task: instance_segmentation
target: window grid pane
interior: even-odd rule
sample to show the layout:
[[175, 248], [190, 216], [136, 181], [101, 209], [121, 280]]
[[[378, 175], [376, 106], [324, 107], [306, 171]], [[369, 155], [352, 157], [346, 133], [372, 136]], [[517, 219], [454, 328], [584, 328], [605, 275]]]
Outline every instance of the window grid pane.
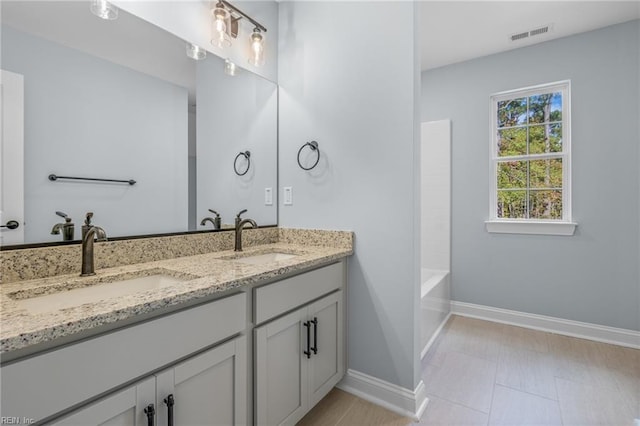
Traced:
[[562, 219], [562, 196], [563, 174], [562, 157], [545, 159], [508, 161], [498, 161], [497, 166], [497, 201], [496, 210], [498, 218], [519, 219]]
[[546, 90], [542, 87], [538, 93], [526, 88], [519, 92], [513, 91], [513, 97], [496, 100], [496, 108], [495, 159], [496, 217], [507, 219], [564, 220], [564, 191], [565, 157], [565, 147], [563, 142], [565, 122], [564, 99], [569, 84], [558, 85]]

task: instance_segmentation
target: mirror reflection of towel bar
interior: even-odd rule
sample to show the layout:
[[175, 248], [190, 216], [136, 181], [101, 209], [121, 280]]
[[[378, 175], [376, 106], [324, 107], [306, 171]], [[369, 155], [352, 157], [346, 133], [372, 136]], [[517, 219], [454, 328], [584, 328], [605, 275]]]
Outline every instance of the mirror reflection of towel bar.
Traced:
[[[251, 154], [250, 151], [244, 151], [246, 152], [241, 152], [235, 157], [234, 162], [234, 169], [235, 173], [239, 176], [242, 176], [246, 174], [249, 170], [251, 164], [250, 157]], [[237, 162], [240, 157], [244, 157], [246, 159], [247, 163], [246, 169], [242, 172], [238, 170], [238, 166]]]
[[[297, 160], [299, 167], [306, 171], [313, 169], [319, 163], [320, 157], [320, 150], [318, 144], [318, 142], [314, 140], [314, 141], [307, 142], [303, 145], [301, 147], [298, 152], [297, 156]], [[303, 150], [308, 145], [312, 152], [316, 152], [317, 157], [314, 163], [310, 167], [306, 167], [302, 165], [300, 157]]]
[[128, 180], [119, 180], [113, 179], [95, 178], [79, 177], [63, 176], [59, 176], [54, 174], [50, 174], [47, 178], [51, 181], [57, 181], [58, 179], [79, 180], [87, 181], [108, 182], [126, 183], [132, 185], [136, 184], [136, 181], [132, 179]]

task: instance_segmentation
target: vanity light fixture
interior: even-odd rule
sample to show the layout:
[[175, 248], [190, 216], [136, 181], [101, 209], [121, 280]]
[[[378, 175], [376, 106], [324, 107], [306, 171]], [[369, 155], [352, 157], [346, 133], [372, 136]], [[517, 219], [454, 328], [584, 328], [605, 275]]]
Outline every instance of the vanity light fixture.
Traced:
[[264, 65], [265, 60], [264, 51], [264, 40], [259, 28], [255, 27], [250, 37], [250, 46], [249, 63], [257, 67]]
[[105, 0], [92, 0], [90, 7], [91, 12], [95, 15], [102, 19], [107, 20], [113, 20], [117, 19], [118, 15], [118, 8], [109, 2]]
[[239, 28], [238, 21], [244, 18], [250, 22], [254, 27], [253, 31], [250, 37], [249, 63], [255, 66], [259, 66], [263, 65], [265, 61], [264, 46], [264, 40], [263, 33], [268, 32], [264, 26], [225, 0], [218, 0], [211, 13], [213, 18], [212, 35], [211, 43], [219, 47], [227, 47], [231, 45], [231, 38], [237, 38]]
[[230, 60], [231, 59], [225, 59], [224, 71], [226, 75], [233, 76], [237, 75], [238, 69], [235, 63]]
[[218, 47], [223, 48], [231, 46], [231, 41], [229, 28], [230, 26], [230, 15], [222, 3], [218, 1], [218, 3], [211, 13], [213, 19], [211, 44]]
[[206, 50], [198, 46], [191, 43], [187, 43], [186, 46], [186, 53], [189, 58], [196, 60], [201, 60], [206, 58], [206, 54], [207, 54]]

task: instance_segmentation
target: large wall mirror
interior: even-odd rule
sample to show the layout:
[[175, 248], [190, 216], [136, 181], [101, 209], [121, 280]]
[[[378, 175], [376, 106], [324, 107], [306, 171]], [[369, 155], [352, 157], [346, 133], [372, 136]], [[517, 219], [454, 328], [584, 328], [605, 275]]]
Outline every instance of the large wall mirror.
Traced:
[[[63, 234], [52, 234], [53, 225], [66, 222], [56, 212], [66, 213], [75, 225], [75, 241], [79, 239], [86, 212], [94, 212], [93, 222], [106, 230], [109, 238], [213, 229], [213, 221], [201, 221], [219, 212], [223, 228], [234, 221], [235, 215], [242, 209], [261, 226], [277, 225], [277, 84], [240, 68], [234, 77], [225, 73], [225, 61], [210, 53], [200, 61], [186, 56], [186, 42], [139, 18], [120, 10], [118, 20], [100, 20], [89, 11], [89, 2], [2, 1], [1, 61], [3, 88], [15, 77], [23, 92], [23, 124], [4, 115], [21, 107], [11, 96], [3, 96], [3, 125], [20, 126], [23, 133], [24, 164], [14, 164], [2, 180], [2, 223], [12, 219], [20, 221], [20, 233], [2, 228], [3, 246], [63, 241]], [[124, 180], [120, 182], [64, 179], [50, 180], [51, 175], [73, 177]], [[12, 139], [3, 128], [3, 152], [12, 153]], [[12, 217], [11, 208], [23, 199], [23, 217]], [[23, 188], [15, 184], [23, 173]]]

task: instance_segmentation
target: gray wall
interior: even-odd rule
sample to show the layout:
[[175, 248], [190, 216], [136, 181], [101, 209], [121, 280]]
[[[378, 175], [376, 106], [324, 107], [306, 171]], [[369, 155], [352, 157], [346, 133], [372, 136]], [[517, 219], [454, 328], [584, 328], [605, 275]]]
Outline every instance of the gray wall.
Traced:
[[[640, 329], [639, 306], [639, 127], [639, 22], [636, 21], [424, 72], [422, 76], [422, 121], [451, 119], [453, 128], [452, 155], [452, 300], [460, 301], [628, 329]], [[491, 93], [571, 78], [572, 111], [573, 215], [579, 225], [573, 237], [487, 234], [483, 221], [488, 219], [489, 183], [489, 97]]]
[[[419, 380], [418, 285], [419, 257], [419, 195], [416, 199], [419, 174], [419, 119], [415, 102], [419, 102], [419, 63], [416, 59], [414, 4], [410, 2], [395, 3], [375, 2], [281, 2], [280, 7], [280, 25], [279, 74], [280, 90], [279, 187], [293, 186], [293, 206], [280, 206], [279, 225], [286, 227], [354, 230], [355, 234], [355, 255], [349, 259], [348, 284], [348, 364], [350, 368], [412, 390]], [[309, 140], [317, 140], [322, 154], [319, 166], [306, 173], [297, 165], [296, 155], [300, 147]], [[389, 25], [389, 10], [393, 10], [393, 30], [383, 35], [371, 30]]]
[[[2, 26], [2, 68], [24, 75], [25, 123], [25, 242], [59, 241], [61, 235], [50, 235], [52, 225], [63, 220], [54, 214], [57, 209], [70, 214], [76, 225], [76, 238], [80, 238], [80, 227], [86, 212], [93, 211], [95, 224], [103, 226], [110, 237], [187, 230], [187, 89], [72, 49]], [[70, 182], [50, 182], [46, 177], [51, 174], [137, 180], [137, 185]]]

